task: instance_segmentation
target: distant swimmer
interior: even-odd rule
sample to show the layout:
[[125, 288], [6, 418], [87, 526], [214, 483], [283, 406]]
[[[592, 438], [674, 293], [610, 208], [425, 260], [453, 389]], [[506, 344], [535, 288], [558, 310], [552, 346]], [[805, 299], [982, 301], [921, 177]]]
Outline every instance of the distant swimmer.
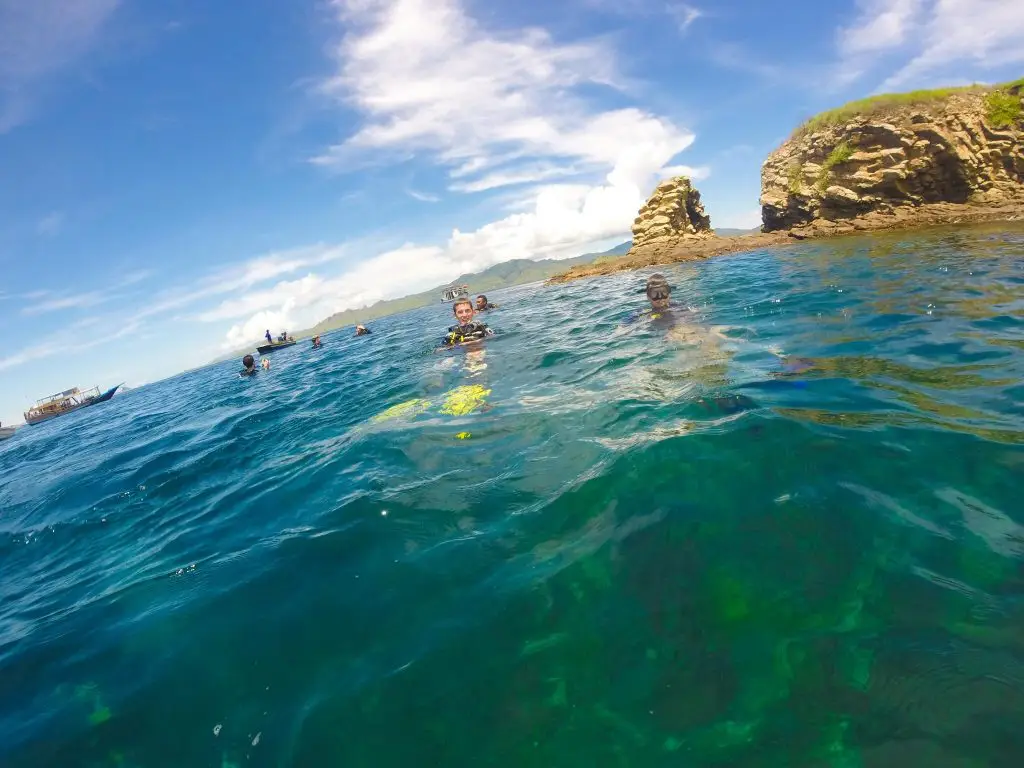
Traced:
[[355, 331], [355, 336], [371, 334], [371, 331], [369, 329], [362, 325], [357, 325]]
[[238, 375], [243, 376], [250, 376], [257, 373], [257, 369], [255, 365], [255, 360], [251, 354], [248, 354], [243, 357], [243, 368]]
[[475, 311], [480, 312], [498, 308], [498, 305], [489, 302], [486, 296], [481, 294], [476, 297]]
[[460, 344], [479, 342], [494, 333], [486, 324], [474, 321], [474, 308], [472, 302], [468, 298], [457, 300], [452, 307], [459, 324], [450, 327], [442, 342], [445, 347], [450, 347]]
[[312, 342], [312, 348], [315, 349], [319, 348], [323, 345], [318, 334], [317, 336], [313, 337]]
[[269, 370], [270, 368], [270, 360], [267, 358], [262, 358], [261, 363], [261, 367], [265, 370]]

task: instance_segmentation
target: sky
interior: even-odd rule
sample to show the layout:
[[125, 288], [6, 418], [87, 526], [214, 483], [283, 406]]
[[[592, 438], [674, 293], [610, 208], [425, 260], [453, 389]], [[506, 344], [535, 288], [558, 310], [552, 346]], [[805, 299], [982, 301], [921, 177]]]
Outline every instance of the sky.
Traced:
[[258, 0], [222, 4], [203, 0], [0, 0], [0, 325], [8, 334], [0, 352], [0, 423], [16, 423], [34, 400], [72, 386], [142, 385], [199, 365], [279, 331], [307, 328], [334, 312], [416, 292], [512, 258], [562, 258], [600, 250], [628, 239], [633, 218], [659, 180], [682, 172], [694, 179], [714, 227], [756, 227], [762, 161], [801, 121], [822, 110], [877, 92], [1014, 79], [1024, 74], [1024, 4], [1018, 0], [845, 0], [768, 3], [751, 0], [566, 0], [530, 3], [507, 0]]

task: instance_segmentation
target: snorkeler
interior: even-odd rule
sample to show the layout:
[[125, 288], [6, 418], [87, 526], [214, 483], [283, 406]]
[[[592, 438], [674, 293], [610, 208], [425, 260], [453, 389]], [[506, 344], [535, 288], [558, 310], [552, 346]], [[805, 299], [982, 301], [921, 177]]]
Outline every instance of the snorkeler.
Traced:
[[494, 333], [487, 325], [473, 320], [475, 314], [473, 305], [469, 298], [457, 300], [452, 307], [458, 321], [457, 325], [451, 326], [442, 341], [442, 346], [449, 347], [462, 344], [478, 342]]
[[254, 358], [251, 354], [248, 354], [243, 357], [243, 368], [239, 373], [240, 376], [249, 376], [254, 375], [257, 371]]
[[498, 308], [498, 305], [489, 302], [486, 296], [481, 294], [476, 297], [476, 304], [474, 308], [476, 312], [479, 312]]
[[675, 306], [671, 301], [671, 288], [663, 274], [657, 273], [649, 277], [645, 286], [645, 293], [650, 303], [650, 307], [632, 312], [623, 323], [629, 324], [645, 317], [655, 320], [663, 318], [674, 320], [672, 311]]

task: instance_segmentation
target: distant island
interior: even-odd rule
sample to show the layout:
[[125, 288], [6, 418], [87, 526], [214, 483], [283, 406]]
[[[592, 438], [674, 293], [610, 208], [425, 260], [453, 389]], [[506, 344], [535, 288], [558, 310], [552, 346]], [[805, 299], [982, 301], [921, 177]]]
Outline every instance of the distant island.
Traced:
[[633, 226], [633, 245], [625, 256], [595, 264], [576, 265], [548, 279], [552, 283], [666, 263], [699, 259], [792, 242], [796, 240], [879, 230], [1024, 219], [1024, 79], [992, 86], [970, 86], [874, 96], [819, 114], [804, 123], [762, 163], [760, 200], [763, 223], [756, 234], [728, 239], [713, 230], [697, 190], [685, 176], [662, 181], [639, 212]]

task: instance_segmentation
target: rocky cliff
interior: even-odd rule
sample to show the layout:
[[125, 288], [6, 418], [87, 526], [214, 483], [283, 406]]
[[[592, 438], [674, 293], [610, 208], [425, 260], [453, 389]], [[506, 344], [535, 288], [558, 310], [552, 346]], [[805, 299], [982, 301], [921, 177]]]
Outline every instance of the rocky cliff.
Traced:
[[699, 193], [686, 176], [677, 176], [660, 183], [644, 206], [640, 210], [632, 226], [633, 240], [632, 252], [653, 247], [672, 246], [687, 238], [700, 238], [713, 237], [709, 219], [704, 210]]
[[1024, 201], [1024, 80], [1001, 87], [957, 89], [918, 95], [883, 97], [854, 104], [810, 121], [767, 158], [761, 171], [763, 232], [787, 230], [796, 236], [833, 233], [909, 223], [926, 218], [928, 206], [937, 206], [947, 214], [961, 208], [998, 205], [1011, 200]]

